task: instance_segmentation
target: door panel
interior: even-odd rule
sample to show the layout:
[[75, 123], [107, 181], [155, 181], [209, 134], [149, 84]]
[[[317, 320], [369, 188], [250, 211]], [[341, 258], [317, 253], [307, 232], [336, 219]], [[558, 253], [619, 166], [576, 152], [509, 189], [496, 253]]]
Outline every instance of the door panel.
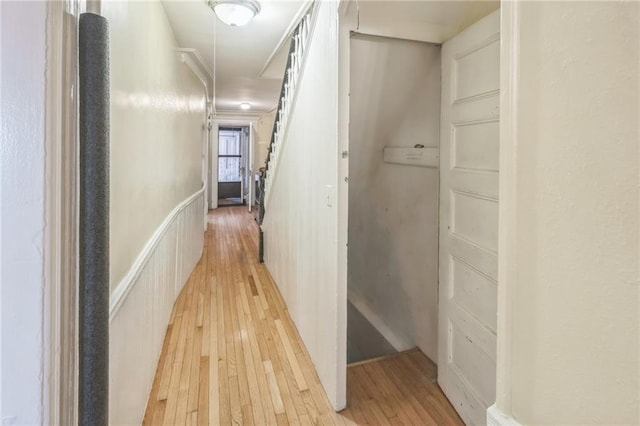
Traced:
[[457, 49], [457, 53], [452, 62], [454, 77], [453, 87], [455, 91], [454, 100], [458, 101], [499, 89], [499, 73], [495, 73], [495, 64], [499, 62], [499, 56], [500, 52], [499, 43], [499, 38], [488, 38], [482, 43], [475, 45], [465, 52], [464, 46], [462, 49]]
[[451, 215], [449, 232], [454, 234], [459, 237], [484, 248], [488, 248], [492, 251], [497, 251], [498, 237], [498, 205], [497, 201], [489, 198], [483, 198], [475, 195], [452, 190], [449, 198]]
[[442, 54], [442, 91], [440, 220], [439, 317], [438, 382], [466, 424], [486, 424], [486, 408], [495, 401], [498, 216], [499, 72], [499, 10], [483, 19], [443, 45]]
[[483, 171], [498, 171], [498, 156], [495, 154], [498, 152], [499, 132], [499, 121], [488, 121], [490, 122], [473, 123], [460, 126], [455, 126], [453, 130], [452, 151], [452, 167], [459, 169], [463, 169]]

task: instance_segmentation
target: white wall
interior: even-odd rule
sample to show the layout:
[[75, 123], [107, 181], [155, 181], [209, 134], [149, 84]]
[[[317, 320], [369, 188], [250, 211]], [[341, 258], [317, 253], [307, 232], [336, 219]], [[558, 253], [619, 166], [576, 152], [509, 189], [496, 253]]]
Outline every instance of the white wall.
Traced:
[[202, 184], [202, 145], [206, 122], [206, 96], [201, 82], [179, 59], [176, 40], [161, 3], [156, 0], [141, 2], [106, 1], [102, 5], [102, 14], [109, 20], [111, 43], [111, 197], [110, 240], [111, 268], [111, 290], [115, 289], [129, 269], [149, 238], [175, 206], [199, 189]]
[[44, 238], [46, 229], [45, 212], [45, 104], [46, 39], [45, 26], [47, 14], [47, 2], [0, 2], [0, 36], [2, 44], [0, 62], [0, 91], [2, 124], [0, 134], [0, 283], [0, 417], [3, 424], [39, 424], [44, 422], [44, 398], [48, 395], [45, 391], [44, 365], [45, 361], [43, 343], [47, 338], [47, 320], [44, 316]]
[[356, 25], [352, 26], [353, 30], [363, 34], [377, 35], [406, 40], [422, 41], [441, 44], [462, 31], [469, 26], [498, 8], [501, 4], [498, 0], [468, 1], [463, 0], [449, 1], [436, 0], [424, 1], [394, 1], [364, 0], [349, 6], [349, 14], [355, 14], [357, 9], [359, 16]]
[[[502, 87], [508, 88], [502, 103], [516, 105], [514, 116], [506, 110], [502, 130], [501, 187], [501, 260], [510, 260], [500, 274], [498, 390], [497, 408], [524, 424], [638, 424], [640, 420], [639, 277], [639, 149], [640, 83], [640, 5], [636, 2], [522, 2], [504, 5], [502, 20], [505, 53], [520, 53], [514, 64], [503, 55], [503, 72], [515, 66], [517, 80]], [[514, 17], [520, 20], [520, 29], [511, 27]], [[512, 82], [507, 73], [502, 81]]]
[[338, 360], [346, 335], [339, 330], [338, 317], [339, 313], [337, 275], [337, 211], [336, 189], [338, 172], [337, 111], [338, 72], [337, 2], [320, 2], [318, 18], [308, 52], [307, 62], [298, 87], [299, 92], [289, 120], [289, 128], [279, 152], [279, 156], [266, 207], [266, 214], [263, 225], [265, 240], [265, 261], [287, 304], [290, 313], [311, 356], [323, 385], [333, 406], [339, 409], [346, 404], [344, 392], [345, 371], [338, 368]]
[[260, 116], [257, 122], [256, 131], [256, 154], [254, 157], [254, 170], [256, 171], [265, 166], [269, 145], [271, 141], [274, 120], [275, 118], [275, 112], [269, 113]]
[[111, 191], [110, 246], [111, 254], [110, 346], [110, 422], [115, 425], [141, 423], [173, 304], [201, 254], [203, 246], [204, 194], [201, 190], [204, 146], [206, 142], [206, 94], [202, 82], [180, 59], [175, 38], [161, 3], [157, 1], [134, 2], [102, 1], [101, 11], [110, 24], [111, 110]]
[[351, 40], [351, 77], [349, 155], [349, 204], [348, 287], [350, 300], [356, 307], [367, 306], [362, 312], [374, 326], [381, 322], [386, 328], [378, 330], [400, 351], [417, 346], [435, 362], [437, 358], [438, 293], [438, 169], [383, 163], [384, 146], [412, 147], [417, 144], [438, 148], [440, 119], [440, 47], [432, 44], [369, 36], [353, 36]]

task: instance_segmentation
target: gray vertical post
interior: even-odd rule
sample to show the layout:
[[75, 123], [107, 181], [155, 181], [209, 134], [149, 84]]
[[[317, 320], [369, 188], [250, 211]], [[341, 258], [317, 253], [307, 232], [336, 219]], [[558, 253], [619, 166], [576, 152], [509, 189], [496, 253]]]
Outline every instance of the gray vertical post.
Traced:
[[83, 426], [108, 426], [109, 338], [109, 41], [107, 20], [99, 15], [85, 13], [80, 16], [79, 27], [79, 77], [80, 163], [79, 174], [80, 188], [79, 219], [79, 372], [78, 406], [79, 424]]

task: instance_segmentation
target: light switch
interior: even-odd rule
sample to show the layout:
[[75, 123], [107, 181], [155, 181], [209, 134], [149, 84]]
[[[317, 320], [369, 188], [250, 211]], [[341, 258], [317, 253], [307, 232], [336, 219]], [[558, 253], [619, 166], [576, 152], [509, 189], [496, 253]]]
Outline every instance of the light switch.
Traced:
[[333, 207], [334, 199], [334, 189], [333, 185], [326, 185], [326, 202], [328, 207]]

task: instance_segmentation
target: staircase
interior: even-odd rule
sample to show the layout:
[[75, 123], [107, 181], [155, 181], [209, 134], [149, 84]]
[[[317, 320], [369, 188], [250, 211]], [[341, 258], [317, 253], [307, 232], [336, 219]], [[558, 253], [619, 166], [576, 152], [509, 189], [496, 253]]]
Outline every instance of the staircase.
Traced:
[[[277, 167], [278, 155], [287, 130], [288, 120], [292, 113], [295, 102], [297, 85], [302, 72], [312, 29], [314, 12], [317, 8], [315, 0], [292, 32], [290, 48], [277, 108], [265, 166], [260, 169], [260, 176], [258, 196], [257, 201], [259, 209], [258, 214], [258, 222], [261, 226], [265, 214], [271, 185]], [[259, 260], [263, 263], [263, 232], [260, 228], [259, 251]]]

